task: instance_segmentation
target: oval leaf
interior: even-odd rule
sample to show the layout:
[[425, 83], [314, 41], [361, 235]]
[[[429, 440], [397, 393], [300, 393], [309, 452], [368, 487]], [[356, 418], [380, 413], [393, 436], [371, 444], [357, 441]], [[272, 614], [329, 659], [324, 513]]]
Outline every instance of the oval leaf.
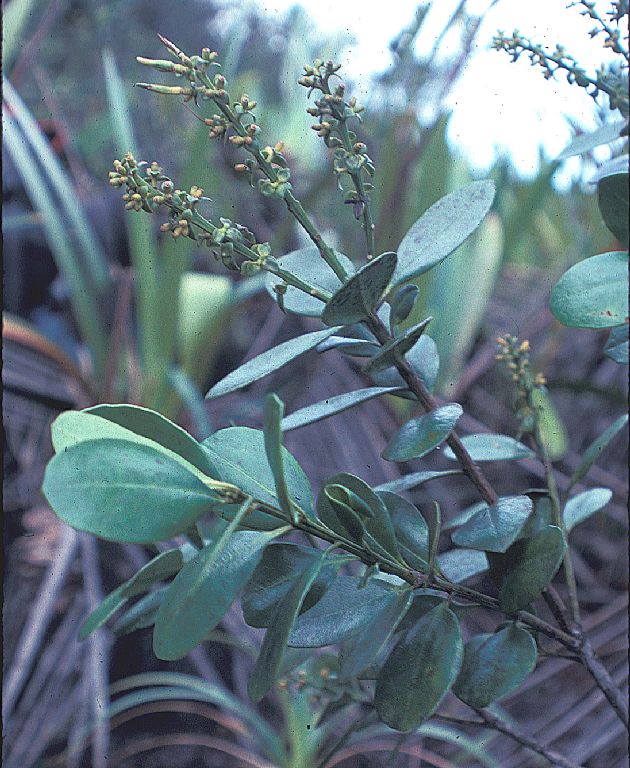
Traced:
[[427, 210], [410, 229], [403, 239], [398, 249], [398, 263], [393, 280], [394, 286], [403, 283], [426, 272], [441, 262], [469, 237], [485, 217], [491, 207], [495, 193], [494, 183], [490, 179], [472, 183], [442, 198]]
[[382, 254], [366, 264], [343, 285], [332, 297], [327, 303], [322, 314], [322, 321], [330, 326], [341, 326], [356, 323], [368, 317], [377, 306], [388, 286], [397, 264], [396, 254], [387, 252]]
[[601, 215], [606, 225], [623, 246], [628, 247], [629, 217], [628, 213], [629, 203], [629, 194], [628, 190], [629, 174], [625, 172], [608, 175], [600, 179], [598, 183], [598, 201]]
[[611, 331], [605, 347], [605, 354], [619, 364], [628, 364], [629, 360], [629, 329], [627, 324], [615, 327]]
[[472, 549], [495, 552], [505, 552], [518, 537], [533, 510], [533, 501], [527, 496], [501, 497], [495, 504], [481, 508], [466, 522], [453, 533], [451, 537], [455, 544]]
[[465, 646], [462, 669], [452, 690], [460, 699], [473, 708], [482, 708], [517, 689], [535, 667], [537, 656], [536, 643], [529, 632], [512, 623], [493, 635], [479, 635], [471, 639]]
[[375, 612], [396, 601], [398, 591], [379, 579], [372, 579], [363, 587], [361, 578], [352, 576], [340, 576], [334, 581], [321, 599], [311, 608], [299, 616], [294, 625], [289, 638], [289, 646], [303, 648], [322, 647], [333, 644], [357, 632], [368, 623]]
[[56, 514], [70, 526], [113, 541], [144, 543], [165, 540], [184, 532], [211, 507], [216, 497], [198, 478], [177, 461], [147, 445], [133, 443], [125, 440], [104, 439], [78, 443], [53, 457], [47, 466], [42, 490]]
[[[340, 280], [326, 262], [322, 258], [316, 246], [310, 245], [306, 247], [289, 253], [275, 260], [279, 266], [309, 284], [328, 292], [333, 293], [337, 291], [341, 285]], [[283, 298], [284, 311], [305, 316], [320, 317], [325, 307], [325, 303], [292, 286], [288, 286]], [[284, 280], [268, 272], [265, 275], [265, 285], [270, 295], [277, 301], [277, 295], [273, 287], [281, 284]], [[351, 261], [344, 254], [336, 253], [338, 259], [348, 274], [353, 274], [355, 270]]]
[[429, 317], [408, 329], [401, 335], [385, 346], [377, 353], [365, 367], [365, 372], [370, 373], [376, 373], [394, 365], [398, 360], [415, 346], [417, 341], [422, 335], [433, 318]]
[[382, 457], [389, 461], [403, 462], [424, 456], [447, 439], [463, 411], [461, 405], [452, 403], [442, 406], [420, 417], [412, 419], [401, 427], [382, 453]]
[[[208, 451], [222, 481], [236, 485], [245, 493], [261, 501], [277, 506], [279, 502], [276, 496], [275, 479], [266, 457], [264, 435], [262, 431], [246, 427], [230, 427], [216, 432], [203, 442], [204, 448]], [[311, 488], [308, 479], [294, 457], [283, 446], [282, 451], [285, 478], [290, 498], [311, 518], [315, 518]], [[247, 517], [247, 525], [252, 528], [269, 529], [277, 528], [283, 524], [276, 519], [262, 512], [254, 512]]]
[[206, 395], [206, 399], [211, 399], [239, 390], [281, 368], [296, 358], [315, 347], [322, 341], [338, 331], [341, 327], [335, 327], [298, 336], [286, 341], [246, 362], [213, 386]]
[[411, 605], [414, 595], [412, 589], [405, 589], [399, 593], [395, 601], [386, 603], [381, 608], [376, 610], [371, 619], [362, 630], [351, 636], [344, 642], [339, 656], [340, 670], [339, 675], [342, 680], [350, 680], [356, 677], [368, 667], [377, 657], [379, 653], [391, 637]]
[[550, 308], [556, 318], [566, 326], [582, 328], [611, 328], [627, 322], [628, 314], [628, 254], [618, 251], [600, 254], [586, 259], [573, 266], [563, 275], [552, 290]]
[[583, 133], [575, 137], [571, 141], [558, 157], [557, 160], [563, 160], [567, 158], [585, 153], [603, 144], [607, 144], [619, 139], [621, 131], [626, 124], [626, 120], [616, 121], [617, 122], [606, 123], [600, 126], [592, 132]]
[[378, 494], [385, 504], [390, 514], [399, 551], [405, 562], [411, 567], [417, 570], [426, 569], [429, 559], [429, 530], [427, 524], [419, 510], [407, 500], [393, 493], [381, 490]]
[[441, 701], [455, 681], [462, 663], [463, 647], [459, 622], [455, 614], [444, 604], [440, 604], [430, 611], [405, 634], [401, 638], [383, 665], [376, 682], [375, 705], [381, 719], [390, 727], [399, 731], [409, 731], [416, 728], [434, 713]]
[[[479, 433], [467, 435], [461, 438], [463, 444], [474, 462], [513, 460], [535, 457], [535, 453], [529, 448], [513, 438], [506, 435]], [[444, 452], [444, 456], [451, 460], [457, 460], [453, 452], [448, 446]]]
[[503, 610], [509, 614], [514, 613], [527, 607], [548, 586], [561, 564], [566, 548], [565, 537], [560, 529], [550, 525], [532, 537], [518, 541], [511, 547], [503, 560], [503, 571], [500, 593], [500, 603]]
[[577, 525], [590, 517], [608, 504], [612, 497], [612, 491], [607, 488], [595, 488], [579, 494], [573, 497], [566, 502], [563, 512], [563, 518], [566, 531], [568, 532]]
[[212, 477], [218, 477], [208, 455], [198, 441], [183, 429], [157, 412], [138, 406], [127, 404], [102, 404], [87, 409], [81, 413], [91, 414], [114, 423], [135, 434], [148, 439], [177, 454], [204, 473]]
[[450, 581], [454, 583], [459, 583], [487, 571], [489, 567], [487, 556], [483, 551], [468, 549], [455, 549], [443, 553], [438, 556], [437, 561], [441, 573]]
[[295, 579], [286, 595], [277, 608], [273, 622], [267, 631], [253, 671], [248, 684], [248, 692], [254, 702], [259, 702], [271, 689], [279, 676], [285, 651], [291, 630], [294, 624], [306, 595], [313, 585], [325, 560], [327, 553], [320, 552], [316, 560], [302, 573]]
[[154, 653], [159, 659], [172, 660], [183, 658], [215, 628], [252, 574], [266, 546], [276, 532], [237, 531], [233, 533], [227, 531], [216, 543], [208, 545], [184, 566], [170, 586], [157, 614], [153, 638]]

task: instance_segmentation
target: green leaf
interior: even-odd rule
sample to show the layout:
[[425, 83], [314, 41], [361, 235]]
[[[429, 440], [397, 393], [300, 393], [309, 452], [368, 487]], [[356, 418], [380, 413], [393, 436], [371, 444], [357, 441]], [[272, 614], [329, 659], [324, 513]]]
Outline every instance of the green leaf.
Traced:
[[[275, 260], [280, 267], [309, 284], [328, 292], [335, 293], [342, 283], [326, 262], [322, 259], [316, 246], [312, 245], [289, 253]], [[283, 298], [283, 307], [288, 312], [305, 316], [320, 317], [326, 305], [321, 301], [292, 286], [288, 286]], [[265, 285], [272, 298], [277, 301], [277, 295], [273, 288], [283, 282], [281, 278], [267, 272], [265, 278]], [[342, 254], [336, 253], [338, 259], [348, 274], [354, 274], [354, 267], [349, 259]]]
[[[529, 448], [513, 438], [506, 435], [479, 433], [465, 436], [461, 439], [464, 446], [471, 456], [472, 460], [476, 462], [511, 460], [515, 460], [535, 457], [535, 453]], [[448, 446], [444, 452], [445, 459], [456, 460], [454, 453]]]
[[624, 414], [616, 420], [597, 438], [591, 443], [584, 453], [580, 462], [570, 479], [569, 490], [587, 474], [590, 468], [598, 459], [600, 455], [617, 434], [628, 422], [628, 415]]
[[394, 286], [403, 283], [426, 272], [441, 262], [470, 236], [487, 214], [492, 204], [495, 193], [494, 182], [487, 180], [472, 183], [444, 197], [428, 209], [411, 228], [402, 240], [398, 249], [398, 263], [393, 280]]
[[343, 645], [339, 656], [340, 670], [340, 680], [351, 680], [356, 677], [368, 667], [378, 656], [381, 650], [391, 638], [399, 624], [407, 612], [414, 598], [414, 592], [410, 589], [405, 589], [400, 592], [394, 601], [385, 603], [382, 607], [376, 609], [371, 619], [360, 631], [346, 639]]
[[406, 475], [398, 479], [387, 482], [374, 487], [373, 490], [379, 493], [386, 491], [394, 493], [410, 490], [416, 487], [432, 480], [444, 477], [461, 474], [461, 470], [446, 470], [444, 471], [427, 471], [412, 473]]
[[364, 339], [339, 336], [331, 336], [318, 345], [317, 351], [321, 353], [334, 349], [339, 349], [342, 353], [358, 357], [370, 357], [381, 349], [378, 344]]
[[376, 373], [392, 366], [408, 352], [413, 348], [433, 318], [430, 317], [425, 319], [421, 322], [408, 329], [402, 334], [391, 342], [383, 347], [370, 361], [364, 369], [366, 373]]
[[111, 616], [115, 613], [126, 603], [128, 598], [123, 595], [122, 591], [123, 584], [107, 596], [89, 615], [80, 627], [79, 634], [79, 640], [84, 640], [108, 621]]
[[382, 457], [389, 461], [403, 462], [424, 456], [446, 440], [463, 412], [462, 407], [458, 404], [447, 404], [422, 416], [410, 420], [403, 425], [389, 443], [382, 453]]
[[571, 267], [560, 279], [552, 290], [550, 308], [555, 317], [564, 325], [581, 328], [610, 328], [626, 323], [628, 316], [628, 254], [620, 251], [599, 254], [586, 259]]
[[583, 154], [603, 144], [607, 144], [619, 139], [621, 131], [626, 124], [626, 120], [622, 120], [604, 124], [600, 126], [592, 132], [583, 133], [573, 138], [572, 140], [556, 159], [560, 161], [576, 155]]
[[550, 583], [561, 564], [566, 548], [565, 537], [560, 529], [550, 525], [532, 537], [517, 541], [507, 552], [504, 559], [504, 571], [500, 591], [500, 603], [503, 610], [509, 615], [527, 607]]
[[317, 422], [347, 410], [357, 405], [385, 394], [389, 394], [399, 391], [400, 387], [368, 387], [334, 396], [298, 410], [282, 419], [282, 428], [285, 432]]
[[357, 632], [369, 622], [376, 611], [396, 601], [399, 591], [379, 579], [371, 579], [362, 587], [363, 578], [352, 576], [338, 576], [320, 600], [311, 608], [299, 616], [294, 625], [288, 642], [291, 647], [310, 648], [322, 647], [333, 644]]
[[598, 180], [598, 200], [600, 211], [606, 225], [623, 246], [628, 247], [629, 219], [628, 211], [629, 205], [629, 194], [628, 190], [629, 174], [625, 172], [608, 175]]
[[459, 622], [455, 614], [443, 603], [434, 608], [403, 635], [382, 667], [376, 682], [375, 705], [381, 719], [391, 728], [401, 731], [411, 731], [432, 715], [456, 679], [462, 663], [463, 647]]
[[[216, 467], [221, 480], [237, 486], [245, 493], [261, 501], [276, 506], [280, 505], [276, 495], [275, 480], [266, 456], [263, 431], [245, 427], [230, 427], [216, 432], [201, 443], [209, 453], [211, 460]], [[294, 457], [283, 446], [282, 451], [285, 479], [290, 497], [311, 519], [315, 519], [313, 504], [312, 493], [308, 479]], [[248, 526], [266, 529], [278, 528], [281, 523], [276, 519], [264, 513], [256, 511], [247, 518]]]
[[211, 507], [215, 497], [212, 491], [178, 461], [147, 445], [116, 439], [103, 439], [75, 444], [53, 457], [46, 468], [43, 491], [56, 514], [69, 525], [108, 540], [142, 543], [165, 540], [184, 532]]
[[[284, 542], [273, 543], [266, 548], [262, 557], [244, 591], [242, 598], [242, 607], [245, 620], [252, 627], [268, 627], [273, 620], [277, 606], [287, 595], [296, 579], [321, 556], [321, 551], [313, 547]], [[302, 607], [304, 611], [311, 607], [321, 598], [330, 582], [343, 564], [355, 558], [330, 554], [326, 563], [306, 598]]]
[[381, 499], [363, 480], [349, 473], [339, 473], [328, 479], [318, 498], [317, 506], [319, 518], [330, 528], [341, 535], [363, 544], [376, 554], [400, 560], [393, 528], [387, 508]]
[[[416, 343], [405, 355], [405, 359], [424, 383], [427, 388], [432, 391], [438, 376], [439, 368], [439, 358], [437, 346], [432, 338], [426, 334], [422, 334]], [[408, 388], [395, 366], [384, 370], [370, 374], [373, 381], [380, 386], [398, 386]], [[414, 394], [408, 393], [407, 399], [416, 399]]]
[[518, 537], [533, 509], [533, 504], [530, 498], [526, 496], [501, 497], [494, 505], [484, 507], [477, 512], [465, 523], [452, 534], [451, 538], [455, 544], [473, 549], [495, 552], [505, 552]]
[[[180, 427], [157, 412], [142, 407], [125, 404], [99, 405], [87, 409], [81, 413], [100, 417], [120, 426], [137, 436], [145, 438], [180, 456], [209, 477], [217, 477], [217, 473], [207, 453], [200, 444], [187, 432]], [[76, 420], [76, 431], [79, 435], [84, 432], [80, 420]], [[55, 444], [55, 422], [52, 427], [53, 433], [53, 444]]]
[[397, 632], [405, 632], [414, 626], [427, 614], [437, 606], [447, 603], [444, 596], [436, 591], [428, 589], [415, 589], [413, 600], [406, 614], [397, 627]]
[[271, 690], [279, 675], [285, 649], [287, 645], [292, 628], [296, 620], [305, 597], [315, 581], [326, 558], [327, 552], [320, 553], [319, 557], [295, 580], [287, 594], [277, 608], [273, 622], [267, 631], [253, 671], [248, 684], [248, 692], [254, 702], [258, 702]]
[[419, 510], [408, 501], [394, 493], [381, 490], [378, 494], [385, 504], [389, 512], [393, 526], [398, 549], [405, 562], [411, 567], [417, 570], [425, 570], [429, 560], [429, 530], [427, 524]]
[[309, 333], [298, 336], [280, 344], [248, 361], [213, 386], [206, 395], [207, 399], [215, 398], [243, 388], [279, 369], [304, 353], [314, 348], [322, 341], [338, 331], [340, 326], [328, 329]]
[[401, 287], [390, 302], [391, 309], [390, 326], [392, 329], [397, 325], [403, 322], [409, 315], [412, 311], [419, 293], [419, 287], [413, 284]]
[[128, 634], [134, 631], [152, 626], [155, 622], [159, 608], [165, 596], [168, 587], [164, 586], [154, 591], [149, 593], [136, 603], [119, 618], [115, 623], [112, 628], [114, 635], [121, 636]]
[[535, 667], [537, 656], [536, 644], [530, 633], [516, 624], [512, 623], [493, 635], [485, 634], [475, 636], [466, 644], [461, 671], [453, 687], [453, 691], [460, 699], [473, 708], [483, 708], [517, 689]]
[[281, 423], [284, 411], [284, 404], [275, 394], [270, 393], [265, 400], [264, 415], [264, 441], [266, 456], [274, 478], [276, 494], [281, 509], [297, 522], [296, 513], [292, 505], [285, 478], [282, 448], [282, 432]]
[[388, 286], [397, 264], [397, 258], [395, 253], [388, 252], [382, 254], [366, 264], [353, 275], [349, 279], [332, 297], [326, 304], [322, 314], [322, 321], [330, 326], [337, 326], [350, 325], [363, 320], [371, 314], [380, 301]]
[[450, 581], [454, 583], [460, 583], [468, 579], [485, 572], [489, 568], [487, 556], [483, 551], [468, 549], [455, 549], [443, 553], [438, 556], [437, 561], [441, 573]]
[[612, 329], [605, 347], [605, 354], [619, 364], [628, 364], [629, 358], [628, 324], [622, 326], [618, 326]]
[[175, 660], [183, 657], [206, 637], [218, 624], [252, 574], [262, 555], [263, 549], [278, 532], [234, 531], [240, 520], [247, 512], [251, 502], [249, 497], [219, 539], [205, 547], [192, 560], [188, 561], [171, 584], [157, 615], [153, 638], [153, 649], [158, 659]]
[[612, 497], [612, 491], [607, 488], [600, 487], [589, 490], [579, 494], [567, 500], [563, 512], [563, 518], [566, 532], [571, 530], [577, 525], [590, 517], [608, 504]]
[[531, 393], [531, 401], [537, 413], [537, 428], [539, 437], [545, 448], [550, 460], [555, 461], [564, 457], [569, 447], [569, 441], [565, 426], [551, 399], [546, 391], [536, 388]]

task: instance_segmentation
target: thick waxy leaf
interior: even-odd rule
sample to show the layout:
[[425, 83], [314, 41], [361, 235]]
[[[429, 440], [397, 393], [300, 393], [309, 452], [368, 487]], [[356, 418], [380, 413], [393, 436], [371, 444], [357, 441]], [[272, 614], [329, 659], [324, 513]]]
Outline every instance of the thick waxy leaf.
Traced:
[[629, 344], [628, 325], [624, 324], [623, 326], [619, 326], [612, 329], [605, 347], [605, 354], [619, 364], [628, 364], [629, 358]]
[[[279, 267], [291, 273], [302, 280], [316, 287], [332, 293], [336, 292], [341, 287], [341, 282], [334, 272], [322, 258], [316, 246], [312, 245], [289, 253], [275, 260]], [[325, 303], [289, 285], [283, 298], [283, 308], [288, 312], [301, 315], [317, 317], [321, 316]], [[277, 295], [273, 287], [282, 283], [282, 279], [267, 272], [265, 278], [265, 285], [272, 298], [277, 301]], [[355, 271], [351, 261], [342, 254], [336, 253], [337, 257], [348, 274], [352, 275]]]
[[216, 497], [200, 480], [180, 463], [160, 450], [125, 440], [102, 439], [78, 443], [54, 456], [47, 466], [43, 487], [43, 491], [56, 514], [71, 526], [109, 540], [141, 543], [165, 540], [184, 532], [211, 507]]
[[399, 551], [406, 563], [414, 569], [426, 569], [429, 559], [429, 530], [426, 522], [420, 512], [413, 504], [394, 493], [382, 490], [378, 494], [385, 504], [389, 512], [392, 522]]
[[333, 349], [338, 349], [344, 353], [352, 356], [363, 357], [370, 357], [379, 351], [380, 348], [378, 344], [364, 339], [339, 336], [331, 336], [318, 345], [317, 351], [321, 353]]
[[529, 538], [553, 523], [553, 512], [550, 498], [546, 495], [537, 495], [537, 494], [528, 493], [533, 501], [534, 509], [527, 522], [521, 531], [520, 538]]
[[628, 253], [618, 251], [600, 254], [586, 259], [573, 266], [563, 275], [552, 290], [550, 308], [557, 319], [564, 325], [581, 328], [610, 328], [626, 323], [628, 316]]
[[395, 601], [385, 604], [380, 610], [376, 610], [370, 622], [361, 630], [347, 639], [343, 644], [339, 658], [341, 679], [350, 680], [356, 677], [376, 659], [379, 653], [391, 637], [411, 605], [414, 595], [412, 589], [405, 589], [399, 593]]
[[400, 591], [379, 579], [371, 579], [363, 587], [361, 578], [352, 576], [338, 576], [320, 600], [311, 608], [299, 616], [294, 625], [289, 638], [289, 645], [296, 647], [322, 647], [336, 643], [362, 629], [371, 619], [375, 612], [395, 602]]
[[393, 527], [387, 508], [382, 500], [363, 480], [349, 473], [339, 473], [328, 479], [318, 498], [317, 507], [319, 517], [329, 528], [343, 536], [364, 544], [375, 553], [400, 560]]
[[385, 491], [396, 493], [409, 490], [432, 480], [454, 475], [461, 474], [461, 470], [447, 470], [445, 471], [428, 471], [412, 473], [398, 479], [384, 483], [374, 487], [373, 490], [379, 493]]
[[430, 207], [410, 229], [403, 239], [398, 249], [398, 264], [392, 281], [396, 285], [403, 283], [426, 272], [441, 262], [470, 236], [485, 217], [491, 207], [495, 193], [493, 181], [485, 180], [470, 184], [446, 196]]
[[[216, 432], [203, 442], [204, 448], [208, 451], [222, 481], [234, 484], [247, 494], [261, 501], [277, 506], [279, 502], [276, 496], [275, 479], [266, 457], [263, 432], [246, 427], [231, 427]], [[282, 448], [284, 474], [290, 498], [311, 518], [315, 518], [311, 488], [307, 478], [298, 463], [286, 449]], [[254, 512], [247, 517], [248, 526], [267, 530], [278, 527], [282, 524], [276, 519], [262, 512]]]
[[571, 477], [569, 488], [573, 487], [580, 480], [587, 474], [591, 466], [598, 460], [600, 455], [607, 446], [617, 434], [628, 422], [628, 415], [624, 414], [616, 420], [597, 438], [591, 443], [584, 453], [578, 466]]
[[503, 559], [503, 573], [500, 591], [500, 601], [502, 609], [509, 614], [525, 608], [548, 586], [561, 564], [566, 548], [566, 544], [563, 533], [559, 528], [550, 525], [531, 538], [519, 540], [512, 546]]
[[452, 691], [468, 705], [475, 708], [483, 708], [518, 688], [535, 666], [537, 655], [536, 643], [530, 633], [515, 624], [511, 624], [495, 634], [484, 634], [473, 637], [465, 646], [462, 667]]
[[537, 413], [537, 428], [539, 437], [551, 461], [557, 461], [565, 455], [569, 447], [569, 440], [565, 426], [552, 400], [547, 392], [536, 388], [531, 393], [531, 401]]
[[[405, 355], [406, 360], [420, 377], [428, 389], [432, 391], [438, 376], [439, 368], [439, 357], [437, 346], [432, 338], [426, 334], [422, 334], [415, 344]], [[393, 367], [371, 374], [372, 381], [380, 386], [407, 386], [397, 369]], [[408, 399], [415, 399], [414, 395], [408, 392], [405, 396], [404, 392], [399, 395]]]
[[598, 146], [610, 143], [620, 138], [620, 133], [627, 121], [624, 120], [603, 124], [595, 130], [575, 137], [560, 154], [557, 159], [561, 160], [588, 152]]
[[279, 676], [285, 649], [287, 645], [290, 633], [305, 598], [315, 581], [326, 558], [326, 553], [320, 552], [319, 557], [293, 582], [289, 591], [278, 606], [272, 623], [267, 631], [253, 671], [248, 684], [248, 692], [254, 702], [260, 701], [271, 689]]
[[400, 391], [400, 387], [369, 387], [334, 396], [294, 412], [282, 419], [282, 428], [285, 432], [320, 421], [329, 417], [347, 410], [357, 405], [382, 395]]
[[322, 321], [330, 326], [338, 326], [354, 324], [366, 318], [377, 306], [388, 286], [397, 264], [397, 258], [395, 253], [383, 253], [365, 265], [352, 276], [333, 296], [327, 303], [322, 314]]
[[428, 589], [415, 589], [412, 602], [407, 612], [397, 628], [397, 632], [405, 632], [415, 625], [421, 619], [435, 607], [446, 603], [444, 596], [436, 591]]
[[148, 439], [177, 454], [206, 474], [212, 477], [217, 477], [215, 470], [206, 451], [190, 434], [157, 412], [142, 407], [125, 404], [106, 404], [96, 406], [86, 409], [83, 413], [91, 414], [119, 425], [133, 433]]
[[155, 622], [159, 608], [168, 588], [164, 586], [148, 594], [136, 603], [119, 618], [115, 623], [112, 628], [114, 635], [119, 636], [125, 635], [140, 629], [152, 626]]
[[[237, 515], [220, 538], [200, 551], [196, 557], [186, 563], [170, 586], [157, 614], [153, 638], [153, 648], [157, 657], [166, 661], [182, 658], [199, 643], [215, 628], [252, 574], [262, 554], [264, 548], [278, 532], [234, 531], [239, 519]], [[247, 503], [241, 508], [241, 515], [246, 513]]]
[[341, 327], [335, 327], [298, 336], [280, 344], [248, 361], [213, 386], [206, 395], [207, 399], [215, 398], [243, 388], [279, 369], [304, 353], [314, 348], [322, 341], [338, 331]]
[[[534, 451], [513, 438], [505, 435], [480, 433], [467, 435], [461, 438], [465, 448], [470, 454], [472, 459], [476, 462], [510, 460], [515, 460], [535, 457]], [[453, 452], [448, 446], [444, 452], [444, 456], [451, 460], [457, 460]]]
[[467, 522], [478, 512], [483, 509], [488, 508], [486, 502], [480, 501], [466, 508], [460, 513], [450, 520], [444, 523], [443, 530], [449, 530], [460, 527]]
[[424, 456], [447, 439], [463, 411], [460, 405], [455, 403], [442, 406], [431, 412], [417, 418], [412, 419], [401, 427], [382, 453], [383, 458], [390, 461], [403, 462]]
[[485, 506], [474, 514], [471, 518], [454, 532], [451, 537], [455, 544], [473, 549], [495, 552], [505, 552], [518, 537], [533, 509], [533, 504], [530, 498], [526, 496], [501, 497], [493, 506]]
[[56, 453], [83, 442], [105, 439], [126, 440], [139, 445], [145, 445], [179, 462], [194, 474], [217, 478], [216, 471], [208, 456], [199, 443], [187, 433], [160, 415], [152, 411], [131, 406], [98, 406], [86, 411], [67, 411], [59, 415], [51, 427], [51, 436]]
[[126, 603], [128, 598], [122, 594], [122, 585], [107, 596], [89, 615], [80, 627], [79, 634], [79, 639], [84, 640], [107, 622], [109, 618], [121, 608]]
[[489, 566], [487, 557], [485, 553], [481, 551], [469, 549], [455, 549], [443, 553], [438, 556], [437, 561], [440, 570], [445, 577], [450, 581], [454, 583], [459, 583], [487, 571]]
[[[246, 587], [242, 597], [242, 608], [246, 622], [252, 627], [268, 627], [273, 621], [278, 604], [285, 598], [294, 583], [321, 555], [321, 551], [315, 548], [283, 542], [270, 544], [265, 550], [261, 560]], [[316, 603], [321, 597], [341, 566], [354, 558], [329, 554], [327, 560], [301, 607], [306, 610]]]
[[628, 213], [629, 203], [629, 194], [628, 190], [629, 174], [627, 172], [608, 175], [600, 179], [598, 183], [598, 201], [601, 214], [606, 225], [624, 247], [628, 247], [629, 217]]
[[418, 286], [412, 284], [401, 287], [391, 301], [390, 325], [393, 327], [403, 322], [409, 315], [413, 309], [416, 300], [419, 294], [419, 290]]
[[375, 355], [365, 367], [365, 372], [370, 373], [376, 373], [384, 370], [391, 366], [395, 365], [396, 361], [412, 349], [422, 335], [433, 318], [429, 317], [407, 330], [397, 338], [382, 348], [379, 353]]
[[284, 412], [284, 403], [274, 394], [270, 394], [266, 397], [264, 412], [264, 443], [268, 462], [274, 478], [276, 494], [282, 510], [291, 517], [295, 518], [297, 514], [292, 506], [289, 492], [287, 486], [284, 469], [281, 420]]
[[459, 622], [455, 614], [443, 603], [434, 608], [403, 635], [382, 667], [376, 682], [375, 705], [379, 715], [386, 724], [395, 730], [408, 731], [417, 727], [435, 712], [439, 704], [457, 678], [462, 663], [463, 646]]
[[595, 488], [579, 494], [573, 497], [566, 502], [563, 512], [563, 518], [566, 531], [569, 531], [577, 525], [587, 519], [608, 504], [612, 497], [612, 491], [607, 488]]

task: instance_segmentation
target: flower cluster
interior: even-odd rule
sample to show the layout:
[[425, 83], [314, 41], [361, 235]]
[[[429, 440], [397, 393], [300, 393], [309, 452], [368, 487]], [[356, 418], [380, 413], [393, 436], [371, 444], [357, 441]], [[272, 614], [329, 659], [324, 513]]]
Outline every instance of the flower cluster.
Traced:
[[546, 383], [545, 377], [540, 373], [532, 373], [529, 356], [530, 352], [530, 344], [528, 340], [519, 341], [518, 337], [508, 335], [496, 339], [500, 349], [495, 359], [506, 364], [512, 379], [515, 383], [514, 402], [514, 411], [520, 423], [522, 434], [535, 431], [537, 413], [532, 401], [532, 392], [537, 389], [544, 390]]

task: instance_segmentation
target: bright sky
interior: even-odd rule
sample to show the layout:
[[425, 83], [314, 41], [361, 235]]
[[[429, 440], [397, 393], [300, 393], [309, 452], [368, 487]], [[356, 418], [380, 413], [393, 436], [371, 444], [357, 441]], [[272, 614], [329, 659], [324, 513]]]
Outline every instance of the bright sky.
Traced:
[[[453, 146], [463, 152], [473, 167], [480, 171], [488, 168], [497, 152], [508, 154], [520, 175], [531, 176], [536, 173], [540, 146], [548, 159], [555, 157], [570, 140], [572, 133], [567, 116], [586, 129], [598, 125], [593, 102], [580, 88], [569, 86], [564, 79], [545, 81], [539, 68], [531, 67], [526, 59], [511, 65], [508, 55], [487, 49], [494, 33], [500, 29], [510, 34], [515, 28], [531, 38], [551, 47], [560, 42], [589, 72], [606, 58], [601, 39], [591, 41], [587, 35], [594, 22], [580, 16], [578, 8], [567, 8], [566, 0], [498, 0], [497, 4], [490, 10], [479, 32], [474, 55], [451, 98], [453, 112], [449, 127], [449, 138]], [[318, 0], [307, 4], [307, 12], [324, 33], [345, 32], [355, 38], [355, 43], [349, 43], [341, 61], [355, 82], [365, 84], [370, 74], [386, 68], [392, 59], [388, 44], [411, 20], [418, 3], [414, 0], [390, 0], [386, 4], [362, 0]], [[457, 4], [457, 0], [439, 0], [434, 3], [418, 41], [419, 52], [430, 49], [434, 37]], [[292, 0], [250, 0], [269, 14], [283, 14], [296, 3]], [[567, 161], [564, 171], [565, 180], [578, 171], [580, 164], [576, 159]], [[469, 0], [469, 11], [480, 12], [489, 5], [489, 0]], [[610, 4], [602, 0], [598, 4], [603, 12], [608, 10]]]

